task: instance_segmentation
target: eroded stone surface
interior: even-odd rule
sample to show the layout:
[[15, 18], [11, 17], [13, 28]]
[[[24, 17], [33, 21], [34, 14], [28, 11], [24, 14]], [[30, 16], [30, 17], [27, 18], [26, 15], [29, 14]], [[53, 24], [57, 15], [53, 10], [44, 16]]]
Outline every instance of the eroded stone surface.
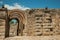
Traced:
[[[0, 13], [1, 16], [0, 19], [3, 19], [3, 22], [0, 22], [0, 38], [1, 38], [1, 36], [3, 36], [3, 38], [5, 38], [5, 36], [8, 36], [9, 35], [10, 38], [12, 36], [14, 37], [14, 36], [17, 36], [17, 33], [18, 33], [18, 36], [20, 36], [18, 38], [22, 36], [42, 36], [43, 39], [44, 36], [55, 36], [55, 35], [60, 35], [60, 9], [30, 9], [30, 10], [25, 10], [26, 11], [18, 10], [18, 9], [15, 9], [15, 10], [8, 10], [7, 12], [3, 12], [6, 11], [6, 8], [2, 8], [0, 10], [1, 13]], [[18, 20], [18, 23], [19, 25], [10, 26], [9, 23], [11, 19], [17, 19]], [[3, 14], [6, 14], [6, 15], [3, 15]], [[1, 24], [4, 24], [1, 26]], [[2, 20], [0, 20], [0, 21], [2, 21]], [[23, 39], [24, 37], [22, 37]], [[54, 39], [54, 40], [56, 40], [56, 39]], [[38, 37], [37, 38], [39, 39]], [[5, 16], [7, 16], [5, 17]], [[9, 28], [10, 27], [10, 29]], [[17, 28], [19, 28], [17, 29]], [[8, 31], [8, 30], [10, 30]], [[33, 39], [33, 37], [32, 38]], [[2, 13], [3, 13], [3, 14]], [[8, 14], [8, 15], [7, 14]], [[2, 15], [3, 15], [3, 16]], [[6, 22], [7, 21], [7, 22]], [[16, 27], [15, 27], [16, 26]], [[7, 34], [6, 33], [7, 33]], [[58, 36], [59, 37], [59, 36]], [[55, 38], [55, 37], [54, 37]], [[29, 38], [28, 38], [29, 39]], [[47, 39], [46, 39], [47, 40]], [[53, 40], [53, 39], [52, 39]]]

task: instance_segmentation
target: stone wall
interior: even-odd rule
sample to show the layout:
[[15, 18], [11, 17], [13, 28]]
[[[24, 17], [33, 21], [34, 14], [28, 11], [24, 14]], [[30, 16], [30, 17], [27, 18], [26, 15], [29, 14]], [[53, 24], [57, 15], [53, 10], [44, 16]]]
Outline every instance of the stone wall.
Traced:
[[28, 30], [27, 35], [34, 36], [40, 36], [45, 35], [43, 36], [47, 35], [45, 36], [52, 35], [58, 35], [59, 34], [60, 36], [60, 30], [59, 32], [60, 28], [59, 30], [60, 24], [60, 15], [59, 17], [60, 13], [59, 10], [55, 9], [33, 9], [28, 12], [30, 13], [27, 13], [27, 25], [28, 29], [27, 27]]
[[[30, 9], [30, 10], [27, 10], [23, 12], [22, 10], [23, 13], [24, 13], [24, 16], [25, 18], [23, 23], [24, 23], [24, 29], [19, 31], [24, 31], [22, 32], [23, 33], [23, 36], [49, 36], [49, 35], [60, 35], [60, 9]], [[16, 29], [17, 28], [17, 25], [13, 26], [10, 27], [10, 33], [9, 32], [10, 36], [16, 36], [16, 32], [17, 30]], [[1, 37], [1, 35], [5, 37], [5, 20], [3, 20], [3, 23], [0, 24], [3, 24], [3, 26], [0, 26], [0, 37]], [[22, 13], [19, 12], [18, 10], [17, 11], [15, 10], [16, 12], [15, 13], [20, 13], [22, 15]], [[14, 11], [12, 12], [12, 10], [10, 10], [12, 13], [15, 14], [13, 13]], [[14, 16], [12, 17], [13, 18], [13, 17], [15, 18], [16, 17], [17, 18], [17, 16], [14, 17]], [[9, 11], [8, 11], [9, 14]], [[18, 17], [19, 18], [20, 16]], [[23, 20], [20, 20], [23, 21]], [[20, 25], [22, 25], [20, 24]], [[22, 17], [23, 17], [23, 16]], [[23, 18], [22, 18], [23, 19]], [[15, 26], [16, 26], [16, 27]], [[21, 28], [21, 27], [20, 28]]]
[[6, 38], [5, 37], [5, 20], [4, 19], [0, 19], [0, 39]]

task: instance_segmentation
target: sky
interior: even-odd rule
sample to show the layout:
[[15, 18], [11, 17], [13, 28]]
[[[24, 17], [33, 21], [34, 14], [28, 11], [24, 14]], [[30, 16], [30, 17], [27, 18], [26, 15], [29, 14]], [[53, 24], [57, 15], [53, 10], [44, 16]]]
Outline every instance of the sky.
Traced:
[[46, 8], [44, 7], [53, 8], [60, 8], [60, 0], [0, 0], [0, 7], [3, 3], [8, 9], [9, 6], [9, 10], [10, 9], [14, 8], [15, 10], [15, 8], [25, 10], [25, 9], [38, 8]]

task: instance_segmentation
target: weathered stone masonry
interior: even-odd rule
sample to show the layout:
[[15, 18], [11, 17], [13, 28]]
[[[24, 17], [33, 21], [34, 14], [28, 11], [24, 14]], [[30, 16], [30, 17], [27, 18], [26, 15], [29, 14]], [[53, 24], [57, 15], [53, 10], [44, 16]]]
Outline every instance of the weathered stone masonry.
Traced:
[[[28, 26], [26, 27], [30, 27], [28, 29], [28, 35], [37, 35], [35, 36], [39, 35], [37, 36], [46, 35], [55, 35], [60, 34], [60, 27], [59, 29], [60, 25], [60, 15], [59, 17], [60, 14], [59, 9], [34, 9], [30, 10], [32, 11], [29, 15], [29, 12], [27, 18], [28, 21], [27, 22]], [[33, 12], [33, 10], [34, 10], [34, 11]], [[31, 32], [31, 30], [32, 30], [32, 31]]]
[[[60, 9], [29, 9], [31, 10], [28, 9], [23, 11], [21, 10], [16, 9], [14, 10], [8, 10], [5, 8], [1, 8], [0, 11], [0, 21], [2, 21], [0, 24], [4, 24], [2, 25], [0, 25], [0, 37], [4, 37], [3, 38], [11, 36], [43, 36], [56, 35], [60, 35]], [[11, 19], [14, 19], [18, 20], [18, 24], [17, 25], [19, 26], [14, 27], [16, 26], [11, 27], [9, 24], [9, 22]]]

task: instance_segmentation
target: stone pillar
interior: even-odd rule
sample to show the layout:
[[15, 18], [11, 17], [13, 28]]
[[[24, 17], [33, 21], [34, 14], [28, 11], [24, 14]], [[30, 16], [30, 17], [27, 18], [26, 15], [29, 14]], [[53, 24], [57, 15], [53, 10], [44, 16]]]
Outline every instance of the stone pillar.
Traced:
[[9, 37], [9, 28], [10, 30], [9, 22], [8, 11], [6, 9], [6, 17], [5, 28], [5, 38], [8, 37]]

